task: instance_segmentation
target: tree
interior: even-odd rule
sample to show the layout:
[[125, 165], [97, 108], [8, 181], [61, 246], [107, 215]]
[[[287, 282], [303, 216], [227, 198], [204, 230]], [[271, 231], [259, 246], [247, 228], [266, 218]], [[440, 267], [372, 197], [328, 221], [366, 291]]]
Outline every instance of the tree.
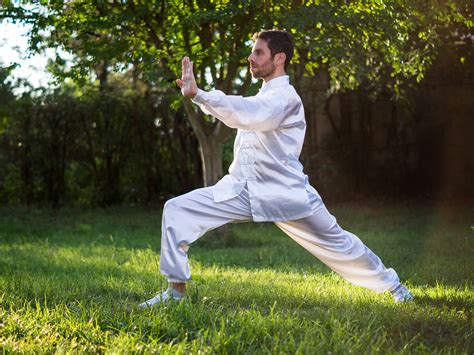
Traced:
[[[206, 88], [213, 86], [228, 93], [245, 94], [251, 82], [250, 73], [245, 70], [250, 35], [264, 26], [267, 13], [264, 1], [245, 1], [241, 2], [200, 0], [196, 2], [192, 1], [128, 2], [103, 2], [90, 0], [70, 3], [53, 2], [43, 6], [37, 5], [28, 11], [11, 5], [5, 15], [33, 24], [30, 43], [33, 49], [39, 50], [42, 45], [59, 46], [75, 55], [75, 62], [64, 72], [64, 59], [58, 55], [52, 69], [60, 77], [72, 77], [79, 81], [87, 79], [90, 68], [99, 65], [103, 67], [102, 75], [108, 72], [108, 68], [120, 69], [132, 65], [141, 70], [148, 83], [166, 88], [174, 93], [179, 94], [173, 82], [180, 74], [180, 60], [185, 55], [191, 56], [199, 70], [197, 76], [200, 86]], [[205, 116], [185, 101], [186, 112], [200, 145], [205, 185], [213, 184], [222, 174], [222, 145], [231, 135], [231, 130], [220, 122]]]
[[24, 191], [24, 175], [18, 166], [14, 166], [13, 162], [18, 158], [21, 145], [19, 141], [13, 141], [12, 136], [14, 134], [11, 130], [14, 112], [18, 111], [20, 105], [14, 93], [15, 85], [10, 78], [11, 72], [15, 66], [4, 67], [0, 62], [0, 166], [2, 167], [0, 170], [0, 200], [5, 200], [9, 202], [17, 202], [22, 199], [20, 191]]
[[[467, 19], [456, 3], [451, 1], [439, 2], [432, 0], [400, 0], [389, 2], [378, 0], [342, 2], [338, 1], [274, 0], [243, 1], [209, 0], [186, 1], [170, 0], [144, 2], [100, 1], [88, 0], [75, 2], [52, 2], [27, 9], [11, 4], [5, 8], [2, 16], [32, 23], [31, 48], [39, 50], [41, 45], [61, 47], [75, 55], [75, 61], [64, 70], [64, 61], [59, 55], [51, 69], [60, 77], [72, 77], [79, 81], [88, 79], [90, 68], [100, 66], [103, 70], [96, 76], [104, 81], [110, 69], [123, 69], [132, 65], [141, 71], [144, 79], [152, 85], [165, 88], [171, 93], [178, 94], [173, 82], [179, 75], [181, 57], [189, 55], [199, 70], [196, 74], [199, 85], [204, 88], [216, 87], [229, 94], [247, 94], [255, 92], [246, 63], [251, 34], [261, 29], [276, 26], [286, 29], [294, 35], [298, 49], [293, 68], [304, 101], [309, 101], [314, 94], [319, 99], [307, 109], [318, 113], [323, 119], [332, 120], [325, 110], [331, 93], [359, 88], [373, 95], [387, 90], [401, 97], [407, 85], [421, 81], [435, 54], [437, 46], [443, 40], [442, 31], [454, 23], [472, 27], [472, 20]], [[222, 174], [222, 145], [231, 135], [231, 130], [220, 122], [204, 115], [185, 100], [184, 105], [190, 122], [199, 142], [205, 185], [213, 184]], [[316, 73], [321, 80], [315, 94], [306, 78]], [[337, 126], [331, 121], [333, 127], [337, 132]]]
[[437, 2], [432, 0], [400, 1], [354, 1], [341, 3], [336, 1], [306, 1], [292, 2], [291, 9], [281, 20], [284, 27], [291, 29], [297, 42], [299, 58], [309, 72], [322, 68], [328, 70], [330, 77], [330, 92], [345, 90], [352, 90], [363, 87], [366, 92], [374, 95], [388, 90], [398, 97], [403, 96], [403, 91], [408, 85], [422, 80], [427, 69], [431, 64], [437, 52], [437, 48], [446, 40], [448, 35], [453, 35], [456, 29], [473, 27], [472, 20], [463, 15], [465, 4], [457, 4], [452, 1]]

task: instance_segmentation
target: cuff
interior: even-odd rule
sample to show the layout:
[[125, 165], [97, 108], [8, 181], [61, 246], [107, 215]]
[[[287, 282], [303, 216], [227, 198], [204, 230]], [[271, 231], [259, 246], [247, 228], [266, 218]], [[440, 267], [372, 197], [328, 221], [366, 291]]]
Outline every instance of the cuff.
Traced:
[[193, 103], [197, 104], [201, 104], [205, 102], [205, 96], [206, 92], [198, 88], [197, 94], [196, 94], [192, 100]]

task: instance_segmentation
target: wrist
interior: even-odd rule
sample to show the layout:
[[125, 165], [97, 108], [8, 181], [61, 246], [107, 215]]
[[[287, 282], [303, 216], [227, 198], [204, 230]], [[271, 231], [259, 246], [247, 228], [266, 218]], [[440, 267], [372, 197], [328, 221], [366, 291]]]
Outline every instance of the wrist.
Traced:
[[191, 99], [191, 100], [195, 98], [198, 92], [198, 90], [194, 90], [196, 91], [191, 92], [186, 96]]
[[197, 104], [200, 104], [204, 102], [205, 101], [205, 97], [206, 92], [198, 88], [196, 92], [196, 93], [192, 99], [193, 102]]

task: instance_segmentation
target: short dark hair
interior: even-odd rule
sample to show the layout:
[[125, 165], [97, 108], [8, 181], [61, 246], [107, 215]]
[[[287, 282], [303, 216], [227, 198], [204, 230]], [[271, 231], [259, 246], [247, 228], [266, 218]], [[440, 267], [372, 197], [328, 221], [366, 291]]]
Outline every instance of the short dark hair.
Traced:
[[261, 39], [266, 41], [271, 53], [272, 58], [278, 53], [285, 53], [286, 57], [285, 63], [284, 67], [286, 72], [289, 63], [293, 56], [294, 48], [291, 35], [287, 32], [282, 30], [271, 29], [273, 30], [267, 30], [255, 33], [253, 36], [253, 42], [257, 41], [257, 39]]

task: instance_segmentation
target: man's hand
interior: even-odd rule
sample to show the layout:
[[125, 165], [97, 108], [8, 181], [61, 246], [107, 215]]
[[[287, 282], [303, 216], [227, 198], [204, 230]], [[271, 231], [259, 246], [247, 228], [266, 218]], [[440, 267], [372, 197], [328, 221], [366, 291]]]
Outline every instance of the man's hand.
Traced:
[[176, 82], [181, 89], [182, 95], [191, 99], [197, 94], [198, 89], [193, 72], [193, 64], [188, 57], [184, 57], [182, 61], [182, 75], [181, 79], [177, 79]]

